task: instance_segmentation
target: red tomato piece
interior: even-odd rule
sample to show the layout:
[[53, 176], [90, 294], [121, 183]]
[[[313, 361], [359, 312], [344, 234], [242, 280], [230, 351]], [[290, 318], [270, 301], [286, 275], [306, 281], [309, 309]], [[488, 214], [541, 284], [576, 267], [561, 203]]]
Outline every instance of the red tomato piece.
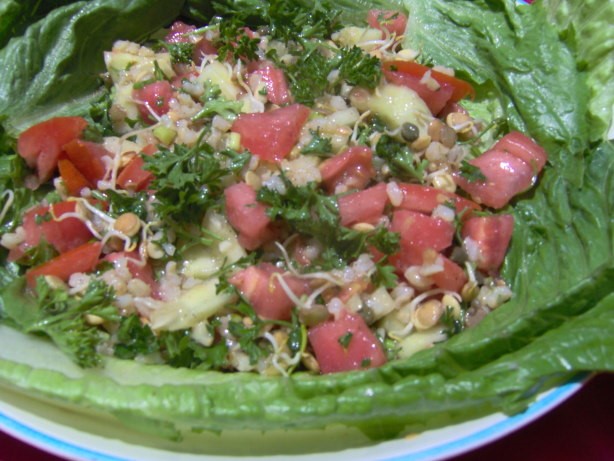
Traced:
[[386, 30], [399, 36], [404, 34], [407, 26], [407, 16], [401, 12], [389, 10], [373, 9], [368, 11], [367, 20], [370, 27], [380, 30]]
[[293, 104], [269, 112], [259, 113], [240, 114], [233, 123], [231, 130], [241, 135], [241, 145], [265, 161], [279, 162], [288, 155], [298, 140], [303, 126], [309, 117], [310, 109], [302, 104]]
[[514, 221], [513, 215], [498, 215], [479, 217], [473, 217], [464, 223], [462, 229], [462, 235], [463, 239], [469, 238], [476, 243], [479, 250], [478, 257], [476, 264], [479, 269], [489, 272], [497, 271], [503, 262], [510, 241], [513, 233]]
[[455, 292], [460, 293], [463, 287], [467, 283], [468, 278], [463, 268], [443, 255], [439, 255], [443, 260], [443, 271], [435, 273], [429, 276], [435, 285], [439, 288]]
[[151, 287], [151, 297], [158, 299], [159, 297], [159, 284], [155, 279], [153, 270], [150, 264], [146, 261], [140, 264], [141, 258], [137, 251], [132, 251], [130, 252], [116, 252], [108, 254], [104, 259], [104, 260], [112, 262], [116, 267], [122, 259], [126, 259], [126, 265], [133, 278], [139, 279]]
[[186, 24], [181, 21], [175, 21], [171, 26], [171, 27], [164, 39], [165, 42], [170, 43], [187, 43], [191, 41], [189, 34], [195, 30], [196, 30], [196, 26]]
[[432, 90], [425, 84], [421, 82], [422, 77], [384, 69], [384, 75], [389, 82], [400, 86], [405, 86], [416, 92], [421, 99], [425, 102], [432, 114], [437, 115], [448, 103], [451, 99], [454, 89], [450, 84], [442, 83], [438, 89]]
[[412, 61], [389, 61], [384, 64], [384, 71], [391, 71], [398, 72], [416, 77], [422, 78], [427, 71], [431, 70], [431, 76], [441, 85], [450, 85], [453, 89], [450, 101], [457, 102], [468, 95], [472, 100], [475, 96], [475, 91], [470, 83], [455, 77], [439, 72], [428, 67]]
[[288, 85], [283, 71], [268, 61], [259, 61], [248, 64], [248, 73], [251, 75], [258, 75], [267, 92], [267, 97], [270, 102], [277, 105], [283, 105], [291, 103], [291, 97]]
[[[22, 225], [25, 231], [26, 236], [23, 249], [24, 251], [39, 244], [42, 237], [55, 248], [58, 252], [62, 253], [72, 249], [85, 243], [92, 238], [92, 234], [84, 223], [77, 218], [70, 217], [59, 220], [49, 219], [50, 206], [38, 206], [25, 213]], [[70, 201], [55, 203], [51, 207], [53, 214], [56, 218], [61, 218], [64, 214], [74, 212], [76, 207], [76, 202]], [[39, 224], [37, 221], [37, 216], [44, 221]]]
[[470, 181], [459, 174], [455, 174], [455, 181], [462, 189], [469, 193], [476, 202], [498, 209], [503, 207], [516, 195], [529, 189], [535, 181], [535, 173], [531, 167], [522, 160], [506, 152], [495, 150], [490, 150], [468, 163], [478, 167], [487, 180], [483, 181]]
[[535, 176], [544, 168], [547, 158], [547, 152], [532, 139], [517, 131], [512, 131], [501, 138], [493, 147], [494, 150], [504, 151], [522, 160], [533, 168]]
[[342, 196], [338, 198], [339, 210], [342, 226], [349, 226], [357, 223], [364, 222], [374, 224], [383, 216], [385, 206], [388, 202], [388, 195], [386, 189], [386, 184], [382, 183], [367, 189]]
[[196, 41], [194, 48], [192, 58], [196, 66], [201, 66], [204, 56], [209, 55], [217, 55], [218, 51], [211, 41], [210, 41], [205, 38], [201, 38], [197, 43]]
[[173, 95], [173, 91], [171, 85], [168, 81], [163, 80], [150, 83], [139, 89], [134, 89], [132, 94], [133, 98], [138, 104], [139, 112], [141, 116], [146, 123], [155, 123], [156, 120], [152, 113], [158, 116], [166, 114], [169, 110], [169, 102]]
[[309, 292], [309, 282], [292, 275], [283, 275], [284, 271], [268, 263], [262, 263], [256, 266], [251, 266], [236, 273], [229, 280], [250, 303], [260, 317], [271, 320], [289, 320], [295, 303], [282, 287], [276, 273], [283, 277], [284, 282], [294, 295], [298, 298]]
[[91, 184], [81, 173], [69, 159], [60, 159], [58, 162], [58, 169], [63, 182], [70, 196], [80, 196], [80, 193], [83, 188], [92, 188]]
[[98, 262], [102, 248], [102, 242], [94, 242], [92, 243], [87, 243], [77, 247], [27, 271], [26, 276], [27, 283], [30, 288], [35, 288], [36, 284], [36, 279], [40, 276], [45, 276], [49, 275], [57, 277], [66, 282], [73, 273], [87, 273], [92, 271], [96, 266]]
[[308, 338], [320, 367], [320, 371], [324, 374], [378, 367], [384, 364], [387, 360], [382, 345], [361, 316], [343, 310], [338, 319], [326, 321], [309, 329]]
[[363, 189], [375, 175], [375, 170], [372, 164], [372, 151], [369, 147], [363, 146], [354, 146], [347, 149], [343, 152], [328, 159], [321, 163], [319, 167], [320, 172], [324, 189], [329, 193], [335, 193], [338, 187], [345, 190], [358, 189]]
[[478, 211], [482, 209], [477, 203], [452, 193], [431, 187], [414, 184], [397, 183], [403, 194], [403, 199], [401, 204], [397, 208], [410, 210], [428, 214], [432, 213], [437, 206], [448, 203], [454, 204], [457, 215], [461, 214], [464, 219], [471, 215], [471, 211]]
[[422, 252], [423, 251], [430, 248], [439, 252], [451, 246], [454, 235], [454, 228], [453, 224], [440, 218], [436, 218], [420, 213], [407, 210], [398, 210], [393, 213], [391, 231], [400, 233], [401, 242]]
[[[137, 155], [129, 161], [127, 165], [122, 169], [117, 178], [116, 182], [119, 187], [126, 190], [141, 191], [147, 189], [154, 176], [152, 172], [144, 169], [145, 162], [141, 155]], [[141, 150], [141, 154], [146, 155], [152, 155], [158, 150], [152, 143]]]
[[274, 238], [275, 233], [272, 227], [272, 222], [266, 213], [266, 206], [256, 200], [256, 191], [250, 186], [245, 183], [238, 183], [224, 189], [226, 213], [229, 222], [234, 229], [238, 232], [238, 239], [240, 244], [245, 248], [249, 250], [253, 250]]
[[96, 185], [99, 180], [103, 179], [106, 173], [106, 169], [103, 157], [109, 157], [112, 155], [102, 145], [92, 142], [75, 139], [63, 146], [63, 149], [68, 158], [73, 164], [91, 184]]
[[88, 126], [86, 120], [80, 117], [56, 117], [33, 126], [21, 133], [18, 138], [17, 145], [17, 151], [31, 168], [36, 168], [40, 182], [46, 181], [51, 178], [57, 166], [58, 160], [62, 151], [62, 146], [79, 137], [83, 131]]

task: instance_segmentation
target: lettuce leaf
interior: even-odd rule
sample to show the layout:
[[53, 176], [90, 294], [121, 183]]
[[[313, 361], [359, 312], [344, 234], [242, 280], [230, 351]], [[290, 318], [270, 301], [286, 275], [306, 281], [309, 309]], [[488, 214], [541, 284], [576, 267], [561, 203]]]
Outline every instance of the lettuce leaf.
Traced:
[[594, 140], [603, 138], [614, 139], [613, 113], [614, 109], [614, 56], [614, 30], [611, 26], [614, 22], [614, 3], [610, 1], [592, 0], [544, 0], [543, 5], [547, 12], [550, 22], [556, 24], [561, 38], [569, 42], [576, 47], [576, 56], [579, 68], [587, 74], [587, 82], [591, 92], [589, 106], [589, 118], [590, 139]]
[[99, 95], [98, 90], [100, 83], [99, 74], [104, 71], [102, 52], [110, 48], [115, 40], [122, 39], [138, 41], [164, 26], [179, 13], [182, 3], [165, 0], [139, 0], [128, 2], [120, 0], [95, 0], [76, 2], [53, 10], [40, 21], [30, 25], [19, 39], [13, 40], [0, 51], [0, 66], [3, 70], [3, 77], [0, 81], [0, 112], [6, 119], [3, 124], [6, 131], [14, 135], [34, 124], [54, 116], [86, 113], [90, 105]]
[[[500, 109], [511, 127], [528, 132], [547, 148], [551, 161], [536, 189], [521, 199], [514, 208], [517, 227], [503, 273], [515, 292], [513, 300], [497, 309], [476, 327], [407, 360], [392, 362], [376, 370], [321, 376], [298, 374], [288, 379], [174, 369], [111, 359], [102, 370], [77, 370], [61, 364], [60, 369], [8, 355], [10, 347], [0, 347], [0, 379], [27, 392], [115, 415], [127, 424], [167, 437], [192, 428], [215, 430], [318, 428], [337, 423], [359, 428], [374, 438], [392, 437], [400, 433], [437, 427], [498, 411], [512, 413], [522, 410], [542, 391], [581, 371], [614, 370], [614, 345], [610, 339], [614, 326], [614, 145], [600, 140], [606, 121], [595, 108], [607, 99], [589, 80], [603, 78], [600, 70], [609, 53], [594, 53], [586, 63], [578, 52], [590, 42], [577, 19], [593, 17], [579, 10], [557, 11], [557, 28], [550, 26], [554, 2], [519, 7], [512, 0], [409, 0], [403, 3], [410, 14], [406, 43], [422, 51], [423, 61], [453, 67], [476, 84], [480, 100]], [[138, 0], [122, 10], [124, 2], [99, 0], [57, 9], [0, 52], [0, 65], [7, 69], [6, 82], [0, 82], [0, 115], [7, 117], [5, 127], [14, 133], [41, 119], [61, 113], [80, 113], [95, 94], [95, 79], [85, 81], [101, 64], [100, 52], [116, 37], [136, 39], [171, 21], [180, 11], [193, 18], [206, 16], [210, 10], [206, 1], [171, 2]], [[372, 2], [337, 0], [348, 16], [361, 21]], [[259, 5], [258, 0], [243, 0], [241, 4]], [[37, 37], [48, 32], [49, 43]], [[106, 21], [120, 14], [112, 26]], [[380, 1], [378, 7], [397, 4]]]

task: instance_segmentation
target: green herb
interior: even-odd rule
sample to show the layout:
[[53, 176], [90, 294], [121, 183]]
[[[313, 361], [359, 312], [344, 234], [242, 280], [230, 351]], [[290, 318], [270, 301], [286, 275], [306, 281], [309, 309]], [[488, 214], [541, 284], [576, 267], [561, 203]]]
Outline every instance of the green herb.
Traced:
[[352, 341], [353, 334], [352, 332], [346, 332], [346, 333], [339, 337], [338, 340], [339, 344], [346, 350], [349, 346], [351, 339]]
[[406, 144], [395, 140], [390, 135], [382, 135], [378, 141], [376, 146], [375, 153], [387, 163], [390, 169], [392, 176], [402, 180], [414, 181], [417, 180], [423, 183], [425, 176], [426, 168], [428, 165], [428, 161], [415, 156]]
[[365, 358], [361, 360], [361, 368], [366, 368], [370, 366], [372, 361], [371, 358]]
[[228, 349], [226, 345], [223, 341], [217, 342], [210, 346], [205, 346], [195, 341], [191, 336], [191, 330], [179, 330], [177, 331], [163, 331], [159, 336], [160, 352], [166, 363], [175, 368], [185, 368], [205, 370], [221, 370], [228, 366]]
[[259, 360], [268, 356], [271, 352], [271, 344], [267, 341], [261, 341], [262, 329], [264, 325], [263, 321], [257, 316], [249, 304], [240, 301], [235, 307], [236, 310], [244, 314], [249, 321], [244, 323], [243, 318], [228, 321], [228, 332], [237, 340], [242, 351], [247, 354], [252, 365], [256, 364]]
[[159, 347], [157, 339], [149, 326], [141, 321], [138, 315], [135, 314], [122, 318], [116, 334], [116, 343], [114, 346], [114, 356], [123, 359], [133, 359], [138, 356], [143, 356], [151, 354], [158, 351]]
[[385, 288], [392, 289], [398, 285], [398, 278], [396, 274], [396, 267], [386, 264], [382, 261], [375, 264], [376, 270], [372, 277], [373, 283], [377, 286], [384, 286]]
[[339, 80], [346, 81], [349, 85], [360, 86], [371, 89], [375, 88], [379, 83], [382, 76], [381, 61], [377, 58], [366, 53], [356, 45], [352, 47], [344, 47], [333, 61], [336, 61], [335, 65], [339, 70]]
[[30, 306], [36, 310], [31, 313], [33, 321], [24, 329], [29, 333], [42, 333], [50, 337], [62, 351], [68, 355], [74, 362], [83, 367], [91, 367], [100, 364], [100, 357], [97, 351], [98, 345], [109, 336], [98, 327], [87, 323], [86, 315], [96, 316], [110, 322], [119, 321], [119, 315], [116, 307], [112, 305], [114, 294], [113, 289], [101, 281], [96, 280], [91, 282], [82, 296], [69, 295], [68, 290], [51, 288], [40, 276], [36, 285], [37, 298], [35, 306]]
[[463, 331], [465, 327], [464, 319], [462, 311], [460, 315], [458, 315], [454, 308], [450, 306], [445, 306], [445, 310], [441, 318], [441, 322], [444, 326], [444, 333], [449, 337], [456, 335]]
[[312, 139], [300, 152], [305, 155], [314, 155], [318, 157], [329, 158], [333, 152], [332, 142], [330, 138], [322, 136], [319, 129], [315, 130], [310, 130], [310, 134], [312, 135]]
[[487, 180], [486, 176], [482, 172], [479, 167], [471, 164], [467, 161], [463, 160], [460, 166], [460, 173], [463, 178], [470, 182], [483, 182]]
[[221, 90], [217, 84], [205, 85], [205, 92], [201, 98], [201, 102], [203, 102], [203, 107], [197, 114], [192, 117], [193, 121], [209, 118], [215, 115], [219, 115], [230, 121], [234, 120], [241, 110], [243, 103], [240, 101], [231, 101], [224, 98], [221, 94]]
[[245, 28], [245, 25], [240, 16], [234, 16], [231, 18], [214, 18], [214, 23], [218, 25], [219, 31], [219, 36], [213, 43], [217, 47], [219, 60], [224, 61], [229, 57], [235, 60], [241, 60], [247, 62], [258, 59], [257, 53], [259, 38], [250, 38]]
[[172, 61], [175, 63], [186, 63], [188, 64], [192, 62], [193, 55], [194, 51], [194, 44], [190, 42], [184, 42], [170, 43], [162, 42], [164, 47], [166, 48], [171, 56]]
[[92, 190], [92, 197], [109, 205], [106, 211], [111, 217], [116, 217], [129, 212], [136, 214], [141, 220], [146, 221], [148, 216], [147, 207], [149, 199], [149, 194], [145, 191], [130, 193], [119, 190], [108, 189], [104, 190]]

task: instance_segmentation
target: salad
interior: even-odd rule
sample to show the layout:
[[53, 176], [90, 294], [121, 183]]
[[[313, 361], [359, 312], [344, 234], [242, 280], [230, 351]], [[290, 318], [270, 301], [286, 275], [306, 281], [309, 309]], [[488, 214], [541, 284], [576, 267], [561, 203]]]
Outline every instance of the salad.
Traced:
[[[600, 54], [579, 73], [573, 45], [563, 38], [578, 27], [576, 15], [557, 17], [560, 30], [547, 26], [549, 6], [519, 6], [502, 1], [499, 8], [472, 2], [366, 2], [356, 9], [343, 2], [172, 2], [98, 2], [58, 4], [45, 18], [15, 18], [0, 58], [13, 73], [0, 90], [3, 127], [2, 255], [0, 318], [6, 327], [46, 337], [79, 367], [63, 374], [63, 365], [36, 366], [10, 356], [0, 361], [0, 378], [7, 384], [89, 408], [129, 417], [129, 421], [174, 437], [186, 430], [309, 428], [339, 423], [359, 428], [372, 437], [389, 437], [500, 410], [511, 412], [524, 408], [538, 392], [582, 370], [613, 369], [605, 333], [612, 323], [611, 178], [612, 146], [606, 139], [611, 117], [606, 63]], [[17, 58], [44, 32], [57, 34], [48, 56], [22, 69]], [[85, 27], [119, 15], [122, 19], [100, 33], [102, 41], [88, 48], [78, 40]], [[96, 378], [100, 383], [96, 396], [70, 385]], [[159, 391], [165, 394], [135, 409], [129, 402]], [[41, 380], [21, 380], [35, 366]], [[49, 391], [46, 381], [66, 383]]]

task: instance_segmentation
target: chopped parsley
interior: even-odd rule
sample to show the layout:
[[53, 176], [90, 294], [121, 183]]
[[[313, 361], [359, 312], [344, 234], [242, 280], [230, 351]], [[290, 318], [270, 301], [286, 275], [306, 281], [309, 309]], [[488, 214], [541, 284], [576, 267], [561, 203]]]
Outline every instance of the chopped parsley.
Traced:
[[348, 348], [353, 336], [353, 332], [347, 332], [338, 338], [338, 341], [341, 346], [345, 349], [347, 349]]
[[486, 176], [482, 172], [479, 167], [473, 165], [467, 161], [463, 160], [460, 166], [460, 173], [463, 178], [470, 182], [483, 182], [487, 180]]

